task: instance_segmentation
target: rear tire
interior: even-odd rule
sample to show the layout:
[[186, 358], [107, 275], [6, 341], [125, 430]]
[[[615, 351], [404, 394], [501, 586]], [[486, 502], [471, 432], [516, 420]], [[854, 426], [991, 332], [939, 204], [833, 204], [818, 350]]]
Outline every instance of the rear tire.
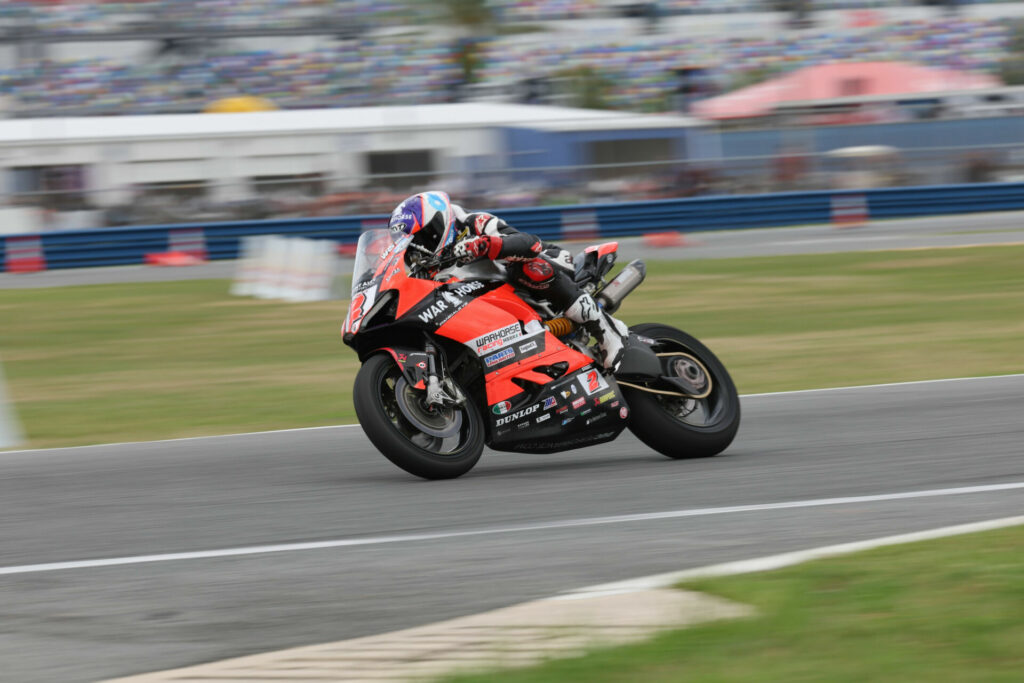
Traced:
[[458, 477], [472, 469], [481, 456], [484, 444], [484, 425], [476, 406], [469, 400], [461, 406], [434, 413], [422, 412], [423, 417], [436, 422], [432, 427], [455, 431], [453, 435], [442, 438], [422, 431], [414, 421], [416, 414], [408, 411], [423, 411], [427, 409], [412, 403], [420, 392], [408, 388], [399, 368], [390, 356], [382, 353], [371, 356], [363, 364], [356, 377], [353, 392], [354, 407], [364, 433], [379, 451], [394, 464], [409, 473], [427, 479], [448, 479]]
[[705, 399], [686, 399], [656, 394], [625, 386], [621, 388], [630, 408], [629, 428], [642, 442], [665, 456], [675, 459], [697, 458], [714, 456], [726, 449], [734, 439], [740, 424], [740, 404], [737, 390], [725, 367], [707, 347], [695, 338], [670, 326], [654, 323], [646, 323], [630, 328], [636, 334], [654, 339], [658, 342], [655, 348], [660, 353], [683, 352], [699, 362], [694, 363], [685, 356], [679, 355], [684, 369], [688, 366], [696, 373], [705, 372], [711, 383], [711, 390]]

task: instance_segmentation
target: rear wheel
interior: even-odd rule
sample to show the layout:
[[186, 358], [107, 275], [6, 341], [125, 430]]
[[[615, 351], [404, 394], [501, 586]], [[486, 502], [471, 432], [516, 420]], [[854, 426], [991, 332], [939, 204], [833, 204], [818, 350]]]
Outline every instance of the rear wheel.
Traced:
[[424, 401], [425, 391], [411, 388], [395, 362], [386, 354], [376, 354], [367, 359], [356, 376], [353, 393], [355, 410], [363, 431], [380, 452], [397, 466], [414, 475], [428, 479], [444, 479], [458, 477], [472, 469], [480, 457], [484, 444], [484, 424], [476, 408], [469, 399], [461, 406], [427, 406]]
[[707, 457], [714, 456], [726, 449], [734, 439], [740, 423], [740, 407], [738, 393], [725, 367], [709, 349], [694, 337], [672, 327], [652, 322], [631, 327], [631, 331], [654, 340], [664, 374], [682, 377], [695, 389], [694, 398], [654, 393], [626, 386], [621, 387], [631, 410], [628, 427], [640, 440], [658, 452], [675, 459]]

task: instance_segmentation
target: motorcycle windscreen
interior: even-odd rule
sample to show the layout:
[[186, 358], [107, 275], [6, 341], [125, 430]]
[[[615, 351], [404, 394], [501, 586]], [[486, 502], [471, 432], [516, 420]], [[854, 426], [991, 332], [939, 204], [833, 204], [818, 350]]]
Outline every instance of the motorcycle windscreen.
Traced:
[[403, 248], [411, 237], [403, 233], [382, 229], [374, 229], [366, 232], [361, 235], [357, 244], [352, 279], [351, 294], [353, 298], [358, 294], [365, 291], [371, 287], [375, 279], [380, 275], [379, 271], [381, 267], [395, 250]]
[[359, 330], [363, 319], [372, 308], [379, 294], [380, 280], [387, 264], [394, 253], [403, 249], [411, 238], [403, 233], [380, 229], [366, 231], [358, 240], [353, 270], [350, 305], [342, 329], [342, 335], [355, 335]]

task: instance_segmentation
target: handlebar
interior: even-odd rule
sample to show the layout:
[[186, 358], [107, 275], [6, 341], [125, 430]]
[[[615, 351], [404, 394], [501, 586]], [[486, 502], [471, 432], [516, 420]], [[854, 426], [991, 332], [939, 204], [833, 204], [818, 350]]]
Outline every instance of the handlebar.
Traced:
[[454, 249], [454, 245], [449, 245], [436, 254], [430, 250], [420, 245], [413, 243], [408, 245], [423, 256], [412, 265], [418, 270], [428, 271], [435, 270], [441, 270], [456, 264], [457, 260], [453, 253]]

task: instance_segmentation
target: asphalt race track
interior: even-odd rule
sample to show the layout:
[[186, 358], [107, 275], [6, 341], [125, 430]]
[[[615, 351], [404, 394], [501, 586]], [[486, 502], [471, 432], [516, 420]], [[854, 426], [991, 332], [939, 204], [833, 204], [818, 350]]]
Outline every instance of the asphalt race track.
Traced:
[[[541, 597], [592, 584], [805, 548], [1021, 514], [1024, 505], [1024, 375], [1006, 377], [744, 397], [740, 437], [722, 457], [674, 462], [653, 453], [628, 434], [610, 445], [557, 455], [486, 454], [476, 469], [458, 481], [426, 482], [410, 477], [376, 453], [356, 426], [224, 437], [0, 454], [0, 679], [16, 681], [87, 681], [393, 630]], [[122, 558], [108, 567], [88, 561]], [[326, 542], [318, 549], [295, 544]]]

